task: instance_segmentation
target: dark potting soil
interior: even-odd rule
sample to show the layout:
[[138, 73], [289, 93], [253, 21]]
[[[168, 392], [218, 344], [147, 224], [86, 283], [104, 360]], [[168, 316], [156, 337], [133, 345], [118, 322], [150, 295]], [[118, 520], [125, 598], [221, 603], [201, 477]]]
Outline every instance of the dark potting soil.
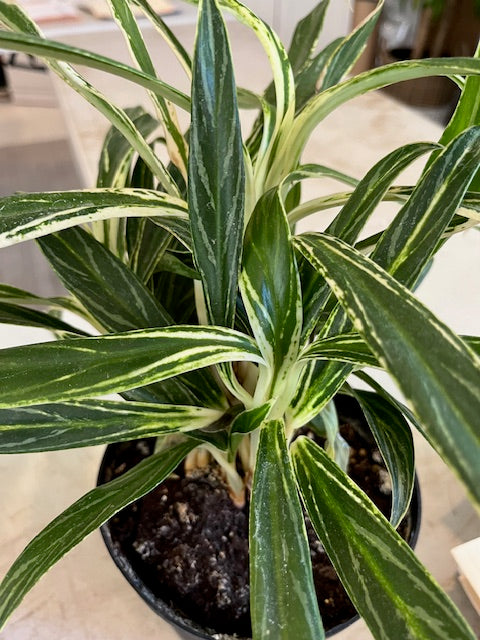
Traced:
[[[216, 467], [195, 471], [186, 477], [181, 469], [152, 492], [116, 515], [109, 523], [113, 544], [125, 554], [133, 567], [153, 593], [186, 617], [195, 620], [211, 633], [235, 634], [239, 637], [251, 638], [249, 613], [248, 556], [248, 503], [241, 509], [234, 505]], [[351, 447], [348, 473], [388, 518], [391, 506], [391, 489], [389, 479], [378, 450], [354, 429], [356, 420], [341, 425], [341, 433]], [[324, 626], [328, 630], [352, 618], [356, 612], [307, 517], [306, 522], [316, 591]], [[119, 444], [116, 457], [106, 471], [105, 482], [118, 476], [152, 453], [153, 440]], [[407, 541], [410, 535], [411, 519], [408, 515], [398, 530]], [[301, 433], [319, 440], [307, 427]]]

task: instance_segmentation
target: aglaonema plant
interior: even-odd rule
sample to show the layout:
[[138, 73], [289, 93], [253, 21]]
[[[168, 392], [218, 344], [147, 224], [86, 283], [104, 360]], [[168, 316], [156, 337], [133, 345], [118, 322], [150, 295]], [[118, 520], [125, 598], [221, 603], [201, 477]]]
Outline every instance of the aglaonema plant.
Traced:
[[[1, 322], [42, 327], [56, 332], [58, 340], [0, 351], [0, 453], [22, 453], [97, 445], [152, 436], [158, 438], [155, 453], [122, 476], [87, 493], [54, 520], [22, 552], [0, 585], [0, 625], [4, 624], [27, 592], [56, 561], [114, 514], [161, 483], [184, 460], [190, 468], [213, 459], [220, 465], [235, 503], [250, 495], [250, 583], [253, 638], [319, 640], [325, 636], [315, 594], [301, 501], [356, 608], [377, 639], [474, 640], [474, 632], [395, 530], [409, 506], [414, 480], [414, 456], [411, 425], [420, 430], [458, 476], [474, 503], [480, 503], [479, 338], [458, 336], [433, 315], [412, 293], [439, 248], [453, 235], [479, 222], [480, 115], [477, 96], [480, 61], [477, 57], [400, 62], [347, 78], [378, 18], [383, 3], [351, 35], [315, 52], [328, 0], [323, 0], [297, 26], [288, 53], [272, 30], [237, 0], [200, 0], [193, 60], [146, 0], [109, 0], [113, 16], [127, 40], [136, 67], [46, 39], [18, 6], [0, 2], [0, 47], [35, 54], [112, 123], [102, 151], [95, 189], [15, 195], [0, 200], [0, 242], [4, 246], [35, 238], [70, 295], [46, 299], [5, 284], [0, 289]], [[302, 150], [318, 123], [339, 106], [358, 95], [398, 81], [432, 75], [449, 75], [464, 88], [457, 110], [439, 143], [421, 142], [394, 149], [359, 181], [322, 164], [302, 165]], [[392, 479], [393, 505], [389, 522], [346, 474], [342, 443], [331, 402], [338, 391], [355, 395], [362, 407]], [[254, 31], [270, 60], [274, 79], [262, 96], [236, 85], [221, 8]], [[159, 79], [132, 13], [137, 4], [170, 46], [192, 83], [189, 96]], [[71, 66], [77, 64], [103, 70], [149, 91], [153, 111], [115, 106]], [[398, 215], [384, 231], [360, 241], [358, 235], [384, 200], [398, 202]], [[303, 180], [332, 176], [343, 185], [340, 191], [306, 202], [300, 197]], [[295, 234], [295, 223], [312, 213], [335, 207], [340, 210], [322, 232]], [[431, 154], [425, 171], [414, 186], [393, 185], [402, 170], [423, 154]], [[388, 371], [408, 402], [403, 405], [363, 370], [373, 366]], [[327, 448], [295, 433], [311, 421], [326, 428]], [[242, 135], [239, 108], [259, 110], [250, 135]], [[188, 131], [178, 125], [177, 109], [190, 113]], [[89, 321], [91, 333], [76, 328], [75, 315]], [[371, 389], [359, 391], [351, 383], [354, 375]], [[115, 392], [120, 400], [100, 399]]]

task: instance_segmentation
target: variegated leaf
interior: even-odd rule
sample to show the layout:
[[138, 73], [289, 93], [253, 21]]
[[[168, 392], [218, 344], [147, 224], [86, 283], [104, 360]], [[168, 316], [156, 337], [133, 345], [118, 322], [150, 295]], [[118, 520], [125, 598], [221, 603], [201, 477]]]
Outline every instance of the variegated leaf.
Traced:
[[372, 367], [381, 367], [378, 359], [374, 356], [362, 337], [355, 333], [348, 333], [327, 337], [319, 337], [314, 340], [303, 349], [300, 354], [300, 360], [308, 359], [331, 360], [342, 362], [348, 362], [361, 367], [367, 366]]
[[240, 282], [242, 297], [254, 335], [264, 358], [273, 371], [272, 391], [277, 384], [281, 384], [297, 357], [302, 318], [299, 278], [296, 262], [290, 239], [290, 232], [285, 213], [278, 190], [272, 190], [261, 198], [254, 211], [247, 227], [244, 244], [243, 267]]
[[15, 409], [0, 409], [0, 454], [10, 454], [57, 450], [118, 442], [147, 437], [160, 436], [181, 431], [185, 432], [206, 427], [219, 419], [223, 415], [220, 411], [193, 406], [169, 405], [114, 401], [98, 400], [96, 401], [83, 401], [61, 404], [48, 404], [31, 407], [22, 407]]
[[[354, 242], [371, 215], [384, 197], [392, 183], [403, 170], [422, 155], [438, 147], [428, 143], [415, 143], [403, 146], [390, 153], [375, 164], [358, 184], [346, 203], [326, 229], [326, 233], [336, 236], [350, 244]], [[328, 287], [319, 273], [308, 269], [305, 273], [309, 278], [308, 282], [302, 281], [302, 289], [308, 293], [304, 297], [304, 318], [303, 335], [304, 339], [308, 338], [315, 327], [318, 315], [321, 311], [329, 294]]]
[[453, 603], [421, 564], [407, 544], [394, 530], [380, 512], [367, 497], [314, 442], [302, 436], [292, 445], [292, 455], [297, 478], [309, 516], [347, 592], [377, 640], [395, 639], [410, 640], [444, 640], [449, 637], [458, 640], [473, 640], [475, 636]]
[[410, 428], [401, 411], [378, 394], [367, 391], [354, 390], [354, 394], [359, 403], [377, 443], [390, 475], [392, 486], [392, 506], [390, 521], [394, 529], [398, 526], [407, 511], [413, 490], [415, 478], [414, 445]]
[[325, 637], [314, 588], [308, 541], [301, 507], [286, 444], [283, 423], [275, 420], [264, 423], [261, 432], [253, 482], [250, 512], [250, 593], [253, 640], [261, 640], [270, 637], [280, 640], [299, 638], [303, 640], [321, 640]]
[[202, 0], [201, 5], [194, 59], [192, 90], [192, 117], [190, 141], [188, 200], [195, 261], [202, 280], [211, 324], [233, 326], [244, 221], [245, 174], [244, 170], [241, 133], [236, 100], [236, 91], [228, 41], [223, 20], [214, 0]]
[[51, 234], [38, 240], [41, 249], [66, 288], [78, 299], [93, 318], [106, 331], [125, 331], [153, 327], [162, 327], [172, 323], [171, 318], [152, 294], [129, 268], [82, 228], [74, 227], [63, 231], [58, 234]]
[[20, 603], [26, 594], [51, 567], [89, 534], [104, 523], [124, 507], [149, 492], [164, 480], [176, 467], [194, 446], [194, 441], [190, 440], [148, 458], [123, 475], [108, 483], [91, 490], [68, 508], [47, 526], [25, 549], [11, 567], [0, 586], [0, 629], [4, 625], [10, 615]]
[[[97, 180], [97, 188], [122, 188], [127, 186], [128, 179], [134, 154], [134, 150], [129, 142], [115, 127], [111, 127], [106, 136], [102, 148], [100, 156]], [[147, 139], [158, 127], [159, 123], [141, 107], [125, 108], [125, 112], [142, 136]]]
[[320, 85], [318, 90], [323, 91], [339, 83], [344, 76], [350, 71], [365, 48], [368, 41], [377, 23], [384, 4], [383, 0], [380, 0], [369, 15], [344, 38], [332, 54], [325, 67], [322, 74]]
[[97, 397], [109, 393], [125, 391], [143, 386], [197, 369], [224, 362], [239, 360], [262, 362], [262, 358], [252, 340], [244, 335], [232, 330], [194, 326], [180, 326], [161, 329], [151, 329], [108, 335], [96, 338], [85, 338], [24, 346], [0, 350], [0, 406], [6, 408]]
[[463, 481], [473, 498], [480, 503], [480, 431], [478, 427], [478, 416], [480, 412], [480, 399], [478, 392], [480, 381], [480, 361], [471, 350], [412, 295], [406, 288], [373, 262], [339, 240], [319, 234], [307, 234], [297, 239], [297, 245], [304, 254], [324, 276], [355, 326], [384, 367], [392, 374], [434, 443], [437, 450]]
[[0, 199], [0, 247], [7, 246], [56, 232], [77, 225], [95, 221], [131, 216], [136, 217], [153, 217], [160, 226], [164, 226], [185, 243], [191, 245], [187, 210], [185, 201], [154, 191], [131, 189], [96, 189], [94, 190], [22, 194]]

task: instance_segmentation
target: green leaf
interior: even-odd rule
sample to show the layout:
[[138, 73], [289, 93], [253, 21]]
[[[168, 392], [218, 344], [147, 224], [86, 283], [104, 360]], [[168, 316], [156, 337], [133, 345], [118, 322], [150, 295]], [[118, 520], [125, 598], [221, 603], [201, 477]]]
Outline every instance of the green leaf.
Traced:
[[52, 331], [84, 336], [88, 335], [83, 331], [58, 318], [51, 314], [31, 309], [18, 305], [0, 302], [0, 323], [43, 328]]
[[131, 189], [116, 190], [112, 189], [96, 189], [92, 190], [21, 194], [0, 199], [0, 247], [6, 246], [39, 237], [77, 225], [94, 221], [125, 217], [154, 217], [160, 226], [164, 226], [188, 245], [191, 244], [186, 203], [182, 200], [154, 191]]
[[[474, 76], [470, 76], [466, 78], [465, 84], [453, 115], [450, 121], [444, 131], [440, 139], [441, 144], [446, 145], [462, 132], [474, 125], [480, 125], [480, 77]], [[480, 192], [480, 171], [478, 171], [472, 185], [472, 191]], [[476, 59], [480, 58], [480, 43], [475, 54]]]
[[5, 284], [0, 284], [0, 298], [1, 302], [26, 305], [45, 306], [56, 309], [64, 309], [82, 315], [83, 311], [74, 301], [64, 297], [57, 297], [45, 298], [24, 290]]
[[365, 48], [368, 41], [377, 23], [384, 4], [383, 0], [380, 0], [372, 12], [346, 37], [340, 42], [338, 46], [332, 54], [323, 71], [321, 83], [319, 89], [320, 92], [335, 85], [350, 71]]
[[395, 407], [380, 395], [367, 391], [354, 390], [354, 394], [364, 413], [388, 469], [392, 484], [392, 509], [390, 519], [392, 525], [395, 529], [401, 521], [408, 508], [413, 490], [415, 475], [414, 450], [413, 440], [410, 427], [399, 409]]
[[188, 198], [195, 261], [202, 280], [211, 324], [233, 326], [244, 221], [244, 204], [245, 172], [243, 162], [242, 140], [236, 100], [236, 92], [228, 41], [223, 20], [214, 0], [203, 0], [201, 6], [195, 50], [192, 90], [192, 119], [190, 139], [189, 180]]
[[300, 360], [308, 359], [331, 360], [342, 362], [349, 362], [357, 366], [381, 367], [379, 362], [363, 339], [358, 334], [352, 333], [346, 333], [329, 337], [318, 337], [305, 347], [300, 354]]
[[407, 544], [394, 530], [380, 512], [367, 497], [329, 458], [323, 450], [307, 438], [301, 437], [292, 445], [292, 454], [295, 471], [307, 510], [318, 535], [355, 606], [369, 627], [374, 637], [379, 640], [390, 638], [406, 640], [443, 640], [450, 638], [457, 640], [474, 640], [474, 635], [455, 606], [421, 564]]
[[303, 640], [320, 640], [325, 637], [315, 594], [307, 536], [301, 507], [285, 440], [283, 422], [274, 420], [265, 423], [261, 432], [253, 483], [250, 516], [250, 593], [253, 640], [261, 640], [270, 637], [280, 640], [299, 638]]
[[302, 318], [299, 277], [294, 254], [290, 239], [290, 231], [278, 190], [272, 190], [263, 196], [258, 203], [247, 226], [244, 243], [243, 266], [240, 282], [242, 297], [257, 342], [264, 358], [274, 373], [273, 388], [276, 383], [281, 383], [297, 357]]
[[150, 6], [146, 0], [132, 0], [135, 5], [139, 6], [155, 28], [169, 45], [170, 49], [175, 55], [186, 72], [189, 77], [191, 76], [191, 60], [186, 50], [172, 31], [165, 22]]
[[305, 234], [296, 240], [299, 249], [325, 277], [353, 323], [384, 367], [390, 372], [407, 398], [436, 448], [461, 479], [474, 499], [480, 503], [480, 433], [478, 427], [478, 416], [480, 412], [480, 398], [478, 391], [480, 380], [480, 361], [468, 347], [413, 296], [407, 289], [370, 260], [339, 240], [319, 234]]
[[107, 331], [117, 332], [152, 327], [160, 327], [171, 324], [171, 319], [159, 303], [132, 271], [86, 231], [78, 226], [56, 234], [52, 234], [38, 240], [43, 252], [64, 285], [82, 304], [96, 321]]
[[215, 410], [191, 406], [98, 400], [96, 401], [81, 401], [65, 404], [48, 404], [31, 407], [22, 407], [15, 409], [0, 409], [0, 454], [13, 454], [66, 449], [71, 448], [105, 444], [147, 437], [160, 436], [178, 432], [186, 432], [208, 426], [220, 418], [223, 413]]
[[299, 71], [308, 63], [316, 48], [323, 25], [326, 12], [329, 4], [329, 0], [321, 0], [303, 19], [298, 22], [294, 31], [288, 53], [289, 58], [292, 69], [295, 73]]
[[252, 340], [244, 335], [232, 330], [194, 326], [179, 326], [160, 329], [150, 329], [93, 338], [85, 338], [31, 345], [0, 350], [0, 407], [23, 406], [96, 397], [108, 393], [125, 391], [146, 385], [197, 369], [224, 362], [240, 360], [263, 362]]
[[[129, 142], [124, 135], [119, 132], [117, 128], [112, 126], [105, 137], [100, 156], [97, 180], [97, 188], [121, 188], [127, 186], [129, 174], [131, 169], [131, 164], [134, 154], [134, 150]], [[125, 108], [125, 112], [141, 135], [145, 138], [149, 136], [158, 128], [159, 124], [154, 118], [141, 107]]]
[[236, 416], [231, 425], [229, 442], [230, 441], [229, 449], [234, 453], [245, 435], [259, 428], [266, 419], [275, 402], [272, 400], [257, 407], [243, 411], [238, 415]]
[[307, 64], [296, 76], [295, 80], [296, 84], [296, 109], [299, 113], [308, 101], [317, 93], [317, 84], [322, 73], [328, 61], [344, 39], [340, 37], [331, 42], [310, 61]]
[[195, 445], [190, 440], [148, 458], [123, 475], [108, 483], [95, 488], [79, 499], [48, 525], [25, 549], [11, 567], [0, 586], [0, 628], [3, 627], [8, 618], [28, 592], [51, 567], [89, 534], [130, 503], [140, 498], [161, 483], [176, 467]]
[[438, 245], [444, 231], [459, 206], [480, 163], [480, 127], [474, 127], [462, 133], [449, 144], [435, 159], [430, 168], [421, 178], [407, 202], [389, 227], [383, 234], [371, 256], [374, 261], [405, 285], [412, 287]]

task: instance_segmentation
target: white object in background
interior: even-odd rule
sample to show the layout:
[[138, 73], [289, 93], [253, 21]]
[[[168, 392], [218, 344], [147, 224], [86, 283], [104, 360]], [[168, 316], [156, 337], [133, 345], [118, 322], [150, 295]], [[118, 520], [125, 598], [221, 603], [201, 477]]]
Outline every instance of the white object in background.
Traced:
[[480, 537], [455, 547], [451, 551], [459, 569], [459, 580], [475, 609], [480, 617]]
[[80, 16], [77, 8], [59, 0], [21, 0], [17, 3], [28, 13], [29, 17], [37, 23], [50, 22], [66, 20], [77, 20]]
[[[112, 17], [111, 11], [108, 3], [103, 0], [78, 0], [78, 6], [82, 9], [89, 12], [94, 17], [97, 19], [111, 19]], [[177, 8], [173, 3], [168, 0], [149, 0], [150, 5], [157, 15], [166, 15], [176, 12]], [[135, 15], [140, 16], [144, 15], [141, 8], [132, 6], [133, 11]]]

